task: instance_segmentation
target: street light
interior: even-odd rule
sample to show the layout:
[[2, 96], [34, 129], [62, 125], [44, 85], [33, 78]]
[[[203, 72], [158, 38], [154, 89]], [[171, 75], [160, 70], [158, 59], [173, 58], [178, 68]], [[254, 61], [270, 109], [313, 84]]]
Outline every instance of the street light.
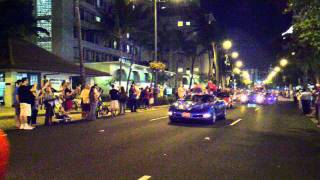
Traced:
[[288, 62], [288, 60], [283, 58], [283, 59], [280, 60], [280, 65], [283, 67], [287, 66]]
[[241, 72], [241, 70], [240, 69], [236, 67], [236, 68], [233, 69], [233, 73], [236, 74], [240, 74]]
[[277, 66], [274, 68], [275, 73], [276, 72], [280, 72], [281, 70], [281, 68]]
[[239, 57], [239, 53], [237, 52], [232, 52], [231, 56], [233, 59], [237, 59]]
[[227, 40], [223, 42], [223, 49], [227, 50], [231, 49], [232, 45], [232, 42], [229, 40]]
[[235, 65], [237, 68], [241, 68], [243, 66], [243, 62], [239, 60], [237, 61], [236, 61]]

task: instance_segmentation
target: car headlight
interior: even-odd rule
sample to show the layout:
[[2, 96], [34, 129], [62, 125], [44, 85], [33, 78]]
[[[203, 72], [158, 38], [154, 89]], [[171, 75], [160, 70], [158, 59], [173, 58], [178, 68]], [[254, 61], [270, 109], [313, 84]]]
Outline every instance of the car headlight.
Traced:
[[256, 98], [256, 100], [258, 103], [262, 103], [264, 101], [264, 97], [262, 95], [258, 95]]
[[172, 110], [171, 112], [170, 110], [168, 113], [169, 116], [172, 116], [173, 114]]
[[211, 116], [211, 114], [209, 113], [205, 113], [207, 114], [203, 114], [203, 118], [210, 118]]

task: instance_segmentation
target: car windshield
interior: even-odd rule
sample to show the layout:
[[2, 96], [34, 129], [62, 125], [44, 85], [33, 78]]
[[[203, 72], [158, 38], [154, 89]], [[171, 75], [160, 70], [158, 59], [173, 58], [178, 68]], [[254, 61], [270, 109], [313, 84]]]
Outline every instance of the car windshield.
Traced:
[[187, 96], [185, 99], [185, 101], [200, 102], [205, 103], [209, 102], [213, 102], [215, 98], [213, 97], [215, 96], [205, 95], [195, 95], [191, 96]]

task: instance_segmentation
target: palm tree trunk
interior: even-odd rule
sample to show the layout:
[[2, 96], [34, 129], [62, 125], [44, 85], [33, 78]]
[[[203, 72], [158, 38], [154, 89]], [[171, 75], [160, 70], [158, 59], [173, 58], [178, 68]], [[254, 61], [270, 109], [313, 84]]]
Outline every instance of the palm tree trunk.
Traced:
[[220, 84], [220, 73], [219, 68], [218, 57], [218, 53], [217, 48], [214, 41], [213, 43], [212, 41], [213, 56], [213, 61], [215, 68], [215, 79], [217, 82], [217, 84]]
[[126, 88], [126, 92], [128, 92], [128, 91], [130, 80], [131, 75], [132, 71], [132, 68], [134, 61], [132, 57], [129, 69], [129, 71], [127, 79]]
[[306, 67], [303, 71], [303, 87], [306, 88], [307, 88], [308, 84], [308, 78], [309, 80], [308, 74], [309, 76], [308, 71], [308, 70]]
[[81, 25], [80, 8], [80, 0], [75, 0], [75, 5], [76, 23], [76, 29], [78, 37], [79, 56], [80, 76], [80, 81], [82, 85], [84, 85], [86, 80], [86, 75], [84, 65], [83, 48], [82, 40]]
[[11, 65], [15, 65], [15, 60], [14, 62], [13, 54], [12, 41], [10, 37], [8, 37], [7, 42], [8, 40], [7, 44], [8, 42], [8, 53], [9, 61]]
[[208, 55], [209, 67], [208, 76], [208, 80], [212, 80], [212, 76], [213, 78], [212, 74], [213, 75], [212, 69], [213, 67], [212, 57], [211, 54], [212, 56], [211, 50], [208, 50]]
[[194, 75], [194, 66], [196, 58], [197, 57], [193, 55], [192, 58], [191, 71], [190, 69], [191, 73], [191, 76], [189, 85], [189, 89], [191, 89], [193, 81]]

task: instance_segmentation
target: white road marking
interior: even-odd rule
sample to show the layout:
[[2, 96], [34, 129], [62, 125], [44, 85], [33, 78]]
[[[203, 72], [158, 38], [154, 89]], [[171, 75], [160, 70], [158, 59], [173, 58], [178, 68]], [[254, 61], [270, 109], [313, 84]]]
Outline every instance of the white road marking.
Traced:
[[208, 140], [209, 142], [210, 138], [211, 137], [205, 137], [204, 140]]
[[145, 175], [140, 178], [137, 180], [147, 180], [151, 178], [151, 176], [147, 175]]
[[255, 111], [259, 111], [260, 109], [261, 108], [256, 108]]
[[170, 117], [168, 116], [163, 116], [165, 117], [154, 118], [156, 119], [151, 119], [150, 122], [159, 120], [164, 119]]
[[239, 119], [230, 124], [232, 126], [233, 126], [239, 122], [243, 120], [241, 119]]
[[100, 133], [104, 132], [106, 130], [99, 130]]

